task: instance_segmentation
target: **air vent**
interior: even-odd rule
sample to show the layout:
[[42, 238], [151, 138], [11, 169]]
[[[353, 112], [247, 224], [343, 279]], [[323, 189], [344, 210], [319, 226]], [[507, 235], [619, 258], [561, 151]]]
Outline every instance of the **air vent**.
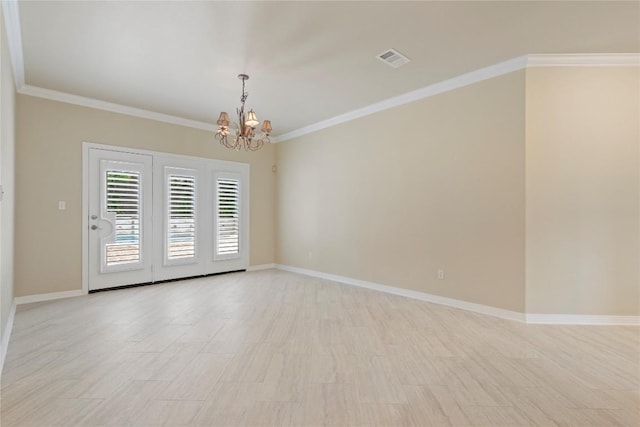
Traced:
[[394, 68], [397, 68], [411, 61], [410, 59], [404, 55], [394, 49], [390, 49], [376, 56], [380, 60]]

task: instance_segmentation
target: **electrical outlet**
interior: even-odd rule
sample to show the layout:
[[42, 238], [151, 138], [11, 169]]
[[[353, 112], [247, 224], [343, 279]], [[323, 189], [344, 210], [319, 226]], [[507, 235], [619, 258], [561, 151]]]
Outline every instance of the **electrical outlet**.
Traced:
[[66, 208], [66, 202], [64, 201], [58, 201], [58, 210], [65, 210]]
[[442, 269], [438, 269], [437, 272], [437, 277], [439, 280], [443, 280], [444, 278], [444, 270]]

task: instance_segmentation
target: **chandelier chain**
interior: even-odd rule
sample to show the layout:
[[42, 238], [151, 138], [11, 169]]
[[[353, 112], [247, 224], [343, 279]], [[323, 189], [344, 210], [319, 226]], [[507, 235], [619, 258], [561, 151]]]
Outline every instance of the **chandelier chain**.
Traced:
[[245, 91], [245, 83], [246, 79], [243, 78], [242, 81], [242, 92], [241, 101], [244, 108], [244, 106], [245, 102], [248, 97], [248, 92]]

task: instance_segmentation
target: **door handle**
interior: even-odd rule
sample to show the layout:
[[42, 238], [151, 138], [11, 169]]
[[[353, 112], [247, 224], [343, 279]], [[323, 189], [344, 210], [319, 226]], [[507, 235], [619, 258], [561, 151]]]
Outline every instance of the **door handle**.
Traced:
[[94, 224], [95, 225], [91, 225], [91, 230], [98, 230], [100, 229], [101, 231], [102, 227], [100, 227]]

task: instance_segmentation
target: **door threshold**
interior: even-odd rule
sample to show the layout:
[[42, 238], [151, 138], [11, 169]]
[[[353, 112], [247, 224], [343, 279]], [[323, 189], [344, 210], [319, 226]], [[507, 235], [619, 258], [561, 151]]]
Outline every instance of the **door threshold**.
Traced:
[[101, 292], [118, 290], [139, 287], [160, 284], [187, 280], [229, 274], [242, 272], [246, 272], [246, 269], [242, 269], [240, 270], [236, 270], [224, 272], [213, 273], [202, 275], [191, 276], [157, 281], [126, 285], [112, 287], [100, 289], [93, 290], [89, 290], [89, 294]]

